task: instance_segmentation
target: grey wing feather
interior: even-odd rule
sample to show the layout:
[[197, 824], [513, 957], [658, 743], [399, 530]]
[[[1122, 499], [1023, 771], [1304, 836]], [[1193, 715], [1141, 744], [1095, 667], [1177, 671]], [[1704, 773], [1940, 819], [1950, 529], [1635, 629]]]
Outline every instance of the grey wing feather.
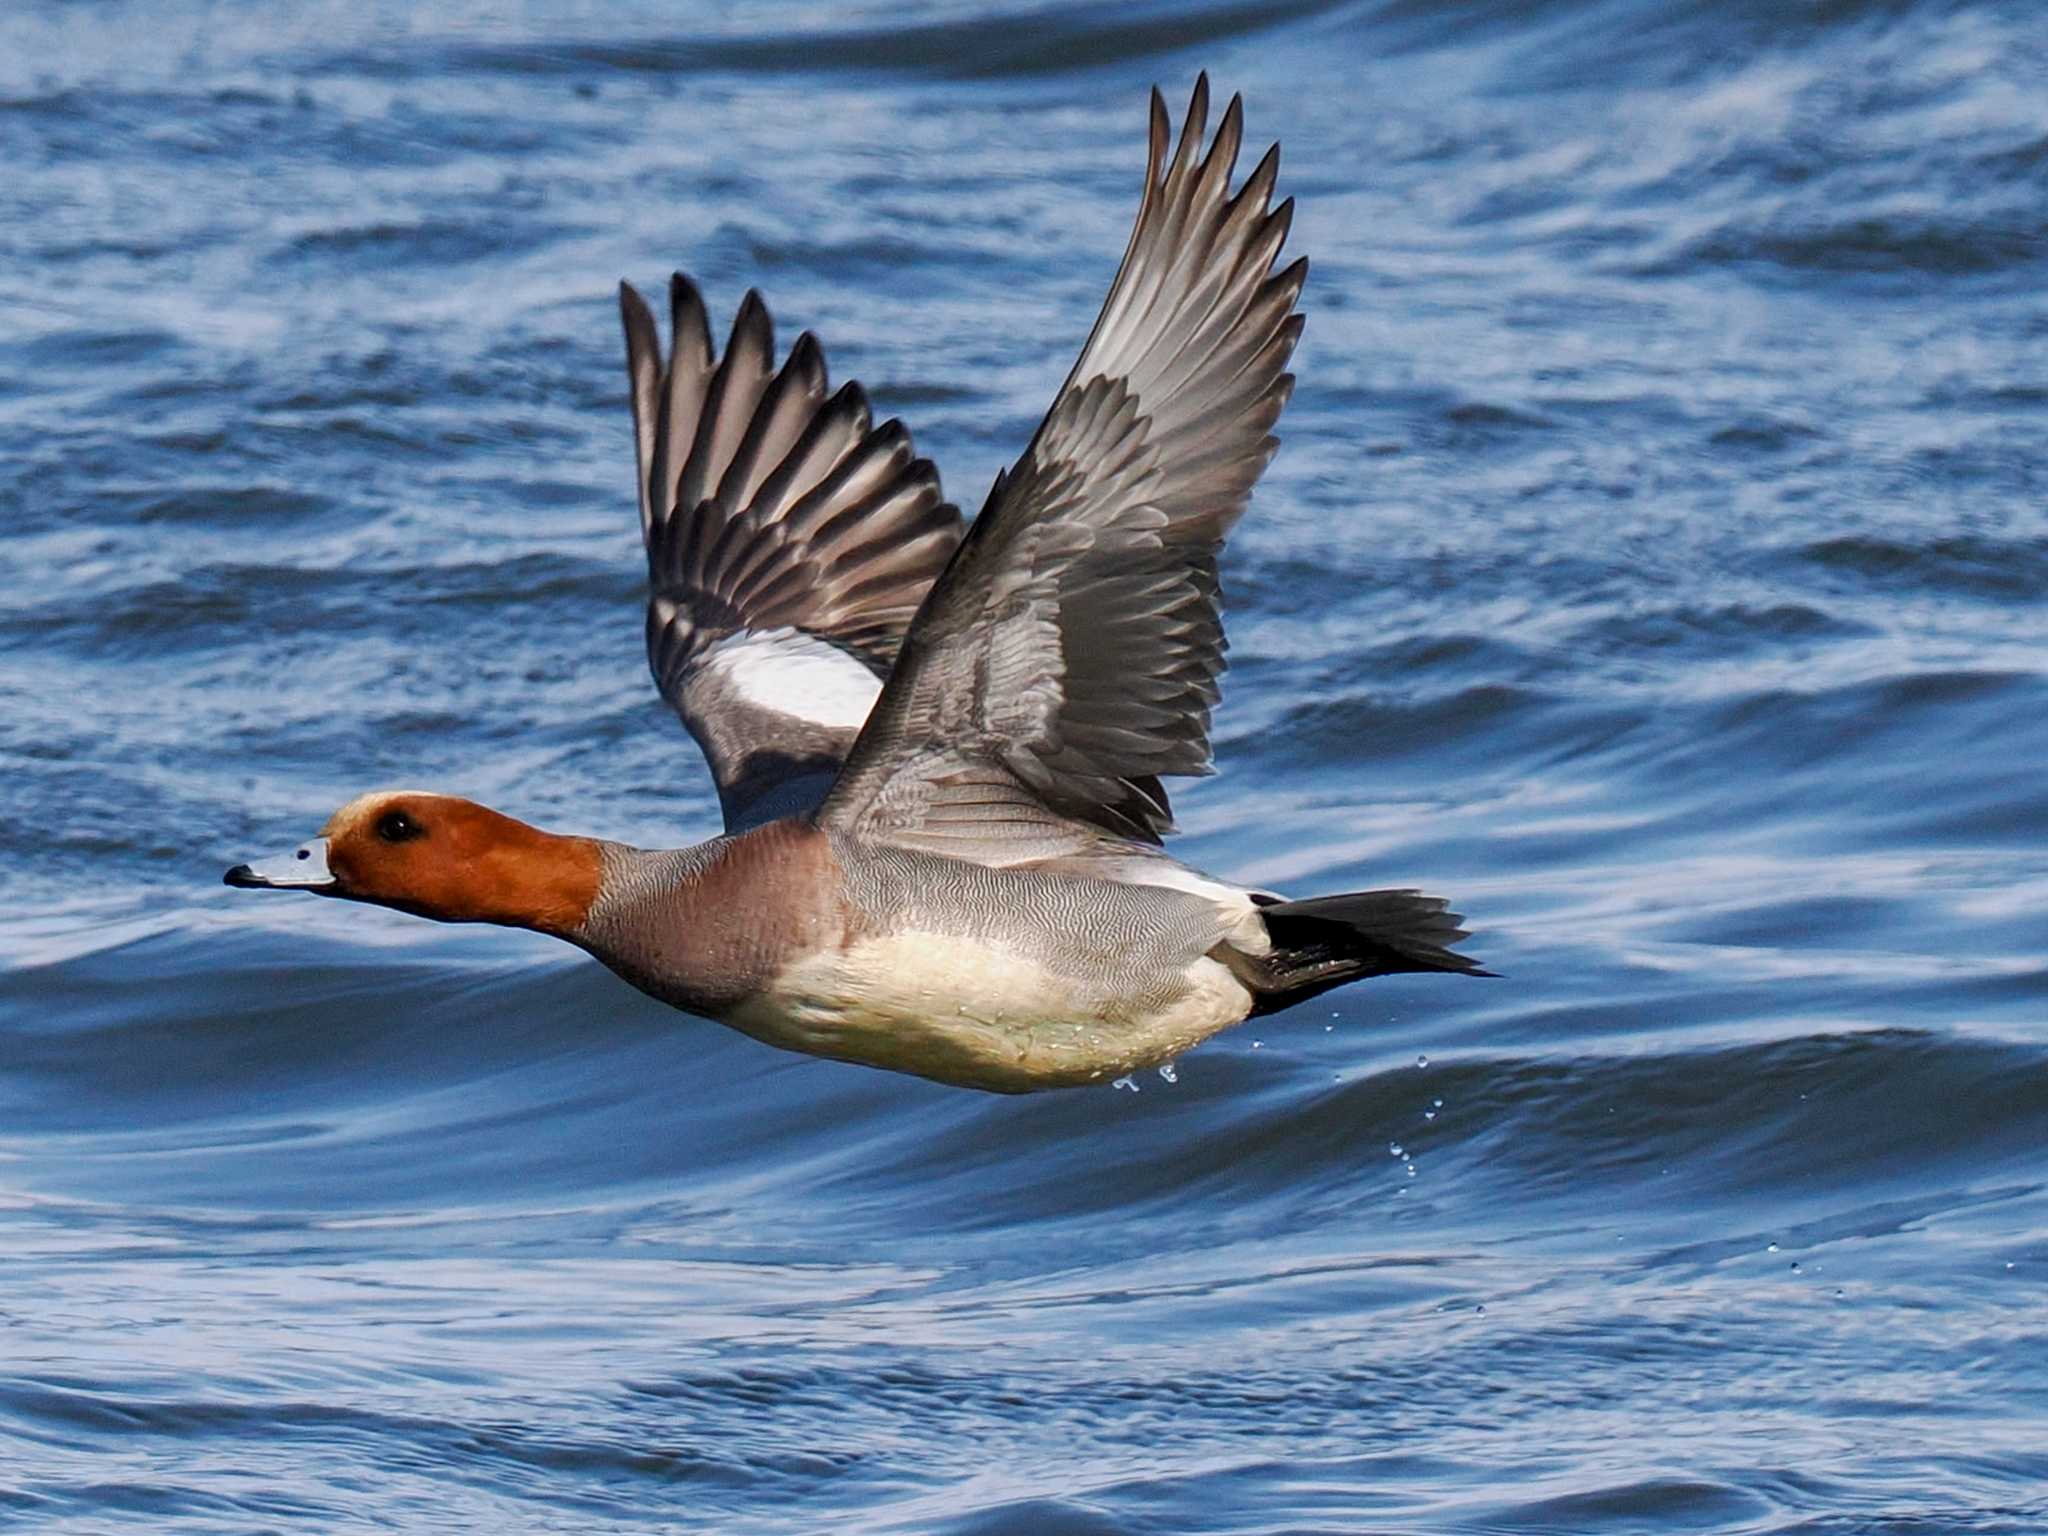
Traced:
[[1216, 557], [1278, 442], [1270, 433], [1293, 385], [1285, 366], [1301, 328], [1295, 309], [1307, 263], [1272, 270], [1291, 219], [1291, 202], [1269, 209], [1278, 156], [1271, 150], [1234, 196], [1228, 184], [1241, 137], [1241, 104], [1234, 97], [1206, 154], [1207, 78], [1199, 81], [1172, 161], [1165, 105], [1154, 91], [1145, 191], [1126, 257], [1080, 359], [1021, 460], [1001, 479], [909, 631], [899, 662], [820, 815], [873, 837], [991, 862], [1039, 856], [1092, 834], [1156, 844], [1172, 825], [1157, 777], [1210, 771], [1209, 724], [1224, 656]]
[[699, 742], [714, 772], [729, 832], [816, 806], [858, 734], [918, 605], [960, 541], [964, 524], [899, 421], [876, 426], [857, 383], [830, 392], [822, 350], [806, 332], [777, 369], [768, 311], [753, 291], [743, 300], [722, 358], [713, 353], [703, 302], [693, 284], [679, 273], [671, 281], [671, 351], [664, 361], [653, 316], [635, 289], [620, 284], [634, 430], [642, 532], [649, 564], [648, 653], [656, 684]]

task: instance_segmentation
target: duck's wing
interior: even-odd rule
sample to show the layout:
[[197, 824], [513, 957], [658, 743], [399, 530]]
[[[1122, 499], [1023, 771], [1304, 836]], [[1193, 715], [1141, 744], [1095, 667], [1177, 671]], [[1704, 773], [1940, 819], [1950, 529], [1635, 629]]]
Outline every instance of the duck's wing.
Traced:
[[1273, 271], [1291, 217], [1291, 201], [1268, 209], [1278, 165], [1275, 145], [1233, 197], [1229, 182], [1241, 135], [1241, 103], [1233, 98], [1205, 155], [1207, 80], [1199, 81], [1174, 154], [1163, 101], [1153, 92], [1145, 191], [1124, 261], [1080, 358], [1021, 460], [1002, 478], [909, 630], [897, 665], [819, 816], [871, 838], [992, 863], [1043, 857], [1082, 833], [1157, 843], [1172, 823], [1154, 776], [1209, 772], [1208, 727], [1224, 653], [1215, 559], [1278, 442], [1270, 433], [1293, 384], [1285, 366], [1297, 338], [1305, 260]]
[[915, 455], [908, 432], [894, 419], [877, 427], [857, 383], [829, 393], [824, 355], [812, 334], [801, 335], [777, 370], [770, 316], [756, 292], [745, 295], [722, 357], [713, 354], [704, 305], [694, 285], [679, 273], [671, 279], [671, 351], [664, 361], [650, 308], [628, 284], [620, 289], [636, 446], [641, 524], [651, 573], [646, 645], [657, 686], [702, 747], [716, 779], [728, 832], [817, 806], [867, 717], [918, 605], [962, 538], [962, 518], [942, 497], [935, 468]]

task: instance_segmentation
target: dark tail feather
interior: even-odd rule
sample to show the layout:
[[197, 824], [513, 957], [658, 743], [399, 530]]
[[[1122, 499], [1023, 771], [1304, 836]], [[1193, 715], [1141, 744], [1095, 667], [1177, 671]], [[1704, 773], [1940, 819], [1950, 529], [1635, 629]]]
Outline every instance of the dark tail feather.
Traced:
[[1438, 971], [1479, 976], [1495, 975], [1449, 947], [1468, 936], [1459, 914], [1448, 910], [1448, 902], [1410, 890], [1380, 890], [1263, 904], [1261, 912], [1274, 947], [1269, 955], [1253, 958], [1232, 951], [1226, 959], [1255, 990], [1254, 1015], [1274, 1012], [1301, 1003], [1339, 985], [1389, 973]]

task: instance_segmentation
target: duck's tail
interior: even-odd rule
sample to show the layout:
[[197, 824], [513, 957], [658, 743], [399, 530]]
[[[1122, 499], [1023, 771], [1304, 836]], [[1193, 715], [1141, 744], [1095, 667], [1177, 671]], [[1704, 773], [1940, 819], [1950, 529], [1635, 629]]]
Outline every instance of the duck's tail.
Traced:
[[1261, 900], [1260, 914], [1272, 942], [1271, 952], [1257, 957], [1230, 950], [1227, 961], [1255, 994], [1254, 1015], [1280, 1011], [1348, 982], [1394, 973], [1438, 971], [1477, 976], [1495, 975], [1449, 947], [1468, 936], [1459, 913], [1449, 911], [1447, 901], [1412, 890], [1382, 890], [1324, 896], [1296, 901]]

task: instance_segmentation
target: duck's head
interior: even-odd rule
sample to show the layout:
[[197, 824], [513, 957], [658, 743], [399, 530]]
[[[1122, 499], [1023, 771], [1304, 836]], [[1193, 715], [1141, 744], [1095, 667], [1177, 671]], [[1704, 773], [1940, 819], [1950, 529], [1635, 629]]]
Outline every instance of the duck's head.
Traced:
[[592, 839], [552, 835], [463, 798], [416, 791], [383, 791], [360, 796], [334, 813], [314, 838], [285, 853], [229, 868], [223, 882], [242, 888], [301, 890], [381, 905], [443, 921], [495, 923], [566, 935], [581, 926], [597, 893], [602, 868], [598, 845]]

